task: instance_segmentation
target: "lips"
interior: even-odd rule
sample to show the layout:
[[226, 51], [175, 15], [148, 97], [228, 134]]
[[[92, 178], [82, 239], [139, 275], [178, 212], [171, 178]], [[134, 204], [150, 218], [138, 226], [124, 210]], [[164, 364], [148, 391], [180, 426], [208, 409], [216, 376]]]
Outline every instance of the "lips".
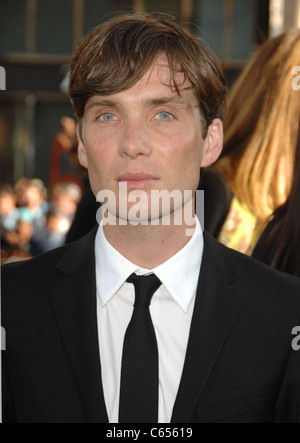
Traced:
[[120, 182], [129, 181], [135, 181], [152, 180], [157, 180], [157, 178], [153, 176], [147, 174], [141, 173], [126, 173], [118, 178], [119, 183]]
[[127, 183], [127, 186], [129, 190], [140, 189], [145, 189], [154, 185], [158, 180], [158, 178], [148, 174], [142, 173], [127, 173], [122, 175], [116, 180], [119, 182], [123, 182]]

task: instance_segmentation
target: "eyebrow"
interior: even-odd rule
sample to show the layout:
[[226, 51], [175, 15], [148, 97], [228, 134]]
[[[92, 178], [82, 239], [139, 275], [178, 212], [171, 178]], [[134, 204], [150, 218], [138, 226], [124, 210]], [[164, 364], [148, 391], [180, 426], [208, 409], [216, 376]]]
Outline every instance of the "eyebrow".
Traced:
[[146, 101], [146, 105], [151, 106], [158, 106], [166, 104], [175, 104], [180, 105], [190, 110], [192, 109], [192, 105], [184, 99], [182, 97], [178, 96], [179, 97], [166, 97], [156, 98], [150, 99]]
[[110, 106], [112, 107], [117, 105], [118, 104], [116, 101], [107, 99], [103, 99], [99, 98], [101, 99], [97, 99], [90, 101], [91, 102], [86, 105], [85, 111], [95, 108], [105, 106]]
[[[144, 102], [145, 105], [150, 107], [153, 106], [158, 106], [166, 104], [171, 104], [180, 105], [184, 107], [189, 110], [193, 110], [193, 106], [182, 97], [178, 96], [179, 97], [160, 97], [149, 99]], [[86, 111], [96, 108], [105, 106], [110, 107], [116, 107], [120, 106], [120, 102], [116, 100], [112, 99], [100, 98], [96, 98], [98, 99], [93, 100], [88, 104], [86, 106]]]

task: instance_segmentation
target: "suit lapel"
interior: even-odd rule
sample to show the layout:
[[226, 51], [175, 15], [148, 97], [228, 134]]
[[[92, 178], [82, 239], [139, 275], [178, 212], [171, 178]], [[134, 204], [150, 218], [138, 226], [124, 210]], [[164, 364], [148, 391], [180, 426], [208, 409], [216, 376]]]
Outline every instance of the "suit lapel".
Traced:
[[190, 334], [185, 363], [181, 382], [173, 412], [172, 423], [185, 423], [191, 420], [194, 411], [229, 333], [234, 324], [242, 304], [242, 297], [234, 292], [233, 284], [240, 276], [238, 267], [226, 249], [225, 249], [205, 233], [204, 240], [204, 252]]
[[50, 299], [60, 334], [82, 403], [87, 422], [108, 422], [104, 399], [101, 376], [101, 371], [98, 338], [96, 303], [96, 285], [94, 244], [96, 229], [84, 239], [71, 245], [57, 267], [63, 274], [61, 278], [50, 291]]
[[[57, 267], [61, 272], [61, 277], [50, 290], [50, 299], [60, 335], [79, 394], [87, 422], [96, 423], [109, 423], [105, 404], [102, 384], [98, 337], [96, 302], [96, 286], [94, 245], [96, 229], [86, 237], [70, 246]], [[242, 297], [234, 292], [233, 285], [240, 276], [237, 265], [226, 250], [205, 233], [204, 251], [191, 330], [181, 382], [173, 412], [172, 423], [184, 423], [189, 421], [198, 402], [229, 333], [234, 324], [242, 304]]]

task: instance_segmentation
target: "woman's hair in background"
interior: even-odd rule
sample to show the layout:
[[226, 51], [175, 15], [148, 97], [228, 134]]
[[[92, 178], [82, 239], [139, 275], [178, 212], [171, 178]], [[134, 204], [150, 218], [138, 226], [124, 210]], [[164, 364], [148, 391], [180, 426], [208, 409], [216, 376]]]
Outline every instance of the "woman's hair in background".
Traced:
[[163, 54], [167, 56], [171, 70], [172, 86], [179, 94], [181, 85], [176, 82], [176, 74], [179, 70], [191, 83], [198, 101], [203, 122], [203, 130], [205, 137], [209, 126], [215, 118], [224, 119], [226, 104], [227, 87], [221, 66], [214, 58], [206, 48], [204, 42], [188, 32], [173, 19], [163, 15], [146, 14], [121, 15], [97, 27], [74, 51], [71, 66], [71, 74], [69, 88], [69, 94], [77, 117], [80, 122], [84, 114], [85, 106], [89, 98], [96, 95], [106, 96], [118, 93], [131, 87], [138, 82], [151, 66], [157, 56]]
[[300, 125], [299, 125], [297, 149], [295, 166], [294, 179], [290, 195], [285, 204], [276, 210], [273, 219], [267, 227], [260, 240], [262, 245], [261, 256], [263, 262], [281, 271], [290, 273], [296, 276], [300, 277]]
[[300, 66], [300, 29], [293, 29], [276, 38], [268, 40], [256, 53], [239, 78], [229, 95], [227, 115], [225, 121], [225, 129], [224, 150], [221, 158], [215, 169], [224, 176], [235, 196], [251, 210], [259, 220], [266, 220], [277, 208], [283, 204], [290, 193], [292, 184], [294, 180], [295, 156], [300, 115], [300, 98], [299, 91], [295, 91], [292, 87], [293, 78], [292, 71], [295, 66]]

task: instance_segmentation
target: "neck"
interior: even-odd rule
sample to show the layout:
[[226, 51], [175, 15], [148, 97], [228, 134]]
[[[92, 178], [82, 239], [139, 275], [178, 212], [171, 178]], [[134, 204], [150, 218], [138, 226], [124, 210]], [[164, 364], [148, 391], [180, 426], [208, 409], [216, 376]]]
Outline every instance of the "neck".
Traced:
[[195, 230], [196, 225], [189, 225], [184, 222], [179, 226], [172, 223], [169, 225], [164, 225], [161, 218], [159, 226], [147, 225], [143, 225], [133, 226], [129, 223], [125, 226], [120, 225], [117, 218], [117, 223], [115, 226], [107, 224], [103, 226], [105, 236], [111, 245], [121, 254], [133, 263], [142, 268], [151, 270], [165, 262], [181, 250], [190, 240]]

